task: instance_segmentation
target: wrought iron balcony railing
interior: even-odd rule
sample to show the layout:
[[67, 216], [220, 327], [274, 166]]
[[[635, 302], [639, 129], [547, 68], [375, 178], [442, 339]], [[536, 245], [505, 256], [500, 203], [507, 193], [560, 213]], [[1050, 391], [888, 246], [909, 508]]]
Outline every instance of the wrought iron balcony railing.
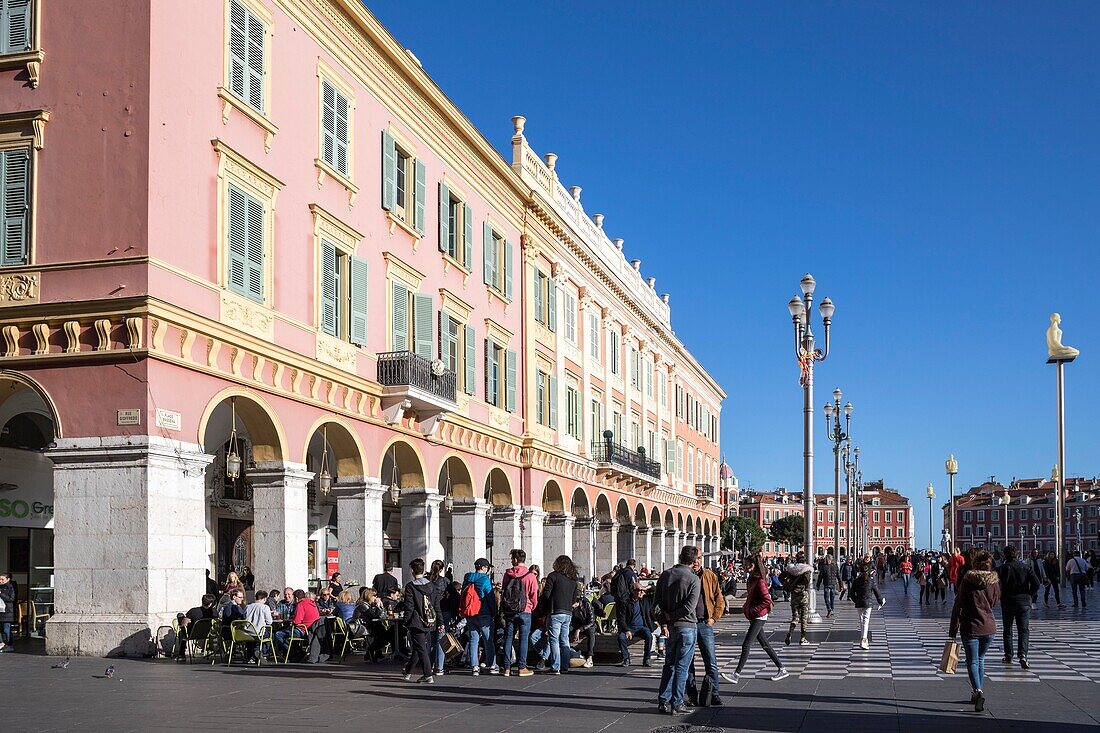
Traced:
[[704, 483], [697, 483], [695, 486], [695, 494], [697, 499], [715, 500], [715, 487], [712, 485]]
[[608, 440], [592, 442], [592, 449], [593, 460], [598, 463], [613, 463], [658, 479], [661, 473], [661, 466], [659, 462], [648, 459], [644, 454]]
[[438, 376], [432, 373], [432, 360], [410, 351], [380, 353], [377, 357], [377, 381], [384, 386], [406, 386], [422, 390], [442, 399], [454, 402], [456, 398], [456, 374], [448, 369]]

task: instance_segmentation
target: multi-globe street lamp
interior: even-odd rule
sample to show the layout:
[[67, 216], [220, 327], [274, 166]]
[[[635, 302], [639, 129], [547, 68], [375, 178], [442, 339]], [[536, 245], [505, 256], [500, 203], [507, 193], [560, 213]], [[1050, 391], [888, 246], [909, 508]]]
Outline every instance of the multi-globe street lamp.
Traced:
[[929, 542], [928, 546], [929, 550], [934, 550], [933, 537], [933, 501], [935, 498], [935, 493], [933, 484], [929, 483], [926, 488], [926, 494], [929, 501]]
[[[814, 550], [813, 447], [812, 423], [813, 419], [813, 380], [814, 364], [827, 358], [829, 351], [831, 323], [835, 308], [831, 300], [826, 296], [819, 305], [819, 312], [822, 319], [824, 331], [824, 349], [816, 348], [814, 335], [811, 328], [813, 295], [816, 283], [811, 274], [807, 273], [800, 282], [802, 296], [794, 295], [787, 305], [794, 325], [795, 353], [801, 370], [800, 383], [804, 390], [804, 467], [803, 498], [805, 522], [803, 547], [808, 561], [813, 567], [815, 555]], [[816, 610], [816, 594], [810, 594], [810, 605], [809, 620], [816, 623], [822, 621]]]
[[843, 426], [840, 418], [842, 393], [839, 387], [833, 391], [833, 402], [826, 402], [824, 407], [825, 417], [825, 425], [828, 437], [833, 442], [834, 462], [834, 509], [833, 518], [834, 537], [833, 550], [834, 558], [839, 562], [840, 552], [840, 482], [841, 454], [842, 450], [846, 452], [850, 439], [850, 426], [853, 407], [850, 402], [844, 405], [843, 410], [845, 418]]
[[[859, 464], [861, 449], [858, 445], [851, 450], [845, 449], [845, 467], [848, 483], [848, 493], [846, 519], [847, 523], [846, 536], [851, 545], [851, 551], [855, 557], [861, 557], [859, 536], [860, 532], [859, 517], [856, 509], [861, 505], [862, 481], [862, 474]], [[854, 455], [854, 459], [850, 456]]]

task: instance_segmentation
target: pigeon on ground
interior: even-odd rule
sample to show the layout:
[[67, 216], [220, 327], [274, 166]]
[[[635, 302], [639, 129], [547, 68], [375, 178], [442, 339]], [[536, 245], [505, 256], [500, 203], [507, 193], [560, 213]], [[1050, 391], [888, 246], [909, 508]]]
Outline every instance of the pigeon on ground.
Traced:
[[53, 665], [52, 666], [53, 669], [67, 669], [71, 661], [67, 656], [63, 661]]
[[105, 670], [105, 677], [109, 679], [113, 678], [115, 671], [115, 667], [112, 665]]

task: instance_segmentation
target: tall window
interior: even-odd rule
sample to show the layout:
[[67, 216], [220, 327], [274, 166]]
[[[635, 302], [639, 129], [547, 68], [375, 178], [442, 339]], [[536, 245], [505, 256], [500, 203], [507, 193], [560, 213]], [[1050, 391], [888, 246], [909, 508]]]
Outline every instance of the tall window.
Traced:
[[506, 239], [502, 233], [498, 231], [486, 221], [483, 226], [483, 278], [485, 284], [502, 295], [507, 299], [511, 299], [512, 293], [513, 248], [511, 242]]
[[568, 435], [576, 439], [580, 440], [582, 436], [581, 429], [580, 393], [575, 382], [570, 381], [566, 388], [566, 400], [567, 420], [566, 431]]
[[600, 361], [600, 330], [599, 317], [594, 313], [588, 313], [588, 350], [591, 357], [596, 361]]
[[557, 309], [557, 285], [553, 278], [535, 268], [533, 276], [533, 296], [536, 321], [545, 325], [552, 331], [556, 331], [557, 319], [556, 315]]
[[577, 301], [573, 293], [567, 290], [564, 294], [565, 328], [565, 338], [570, 344], [577, 345]]
[[517, 381], [518, 377], [516, 352], [504, 348], [496, 343], [489, 337], [485, 342], [485, 386], [486, 402], [492, 405], [506, 409], [510, 412], [515, 411], [516, 407]]
[[344, 177], [349, 177], [349, 132], [350, 104], [347, 96], [327, 79], [322, 79], [322, 141], [321, 158], [325, 163]]
[[608, 330], [609, 338], [610, 366], [612, 375], [620, 375], [620, 356], [619, 333], [613, 328]]
[[470, 208], [442, 181], [439, 185], [440, 206], [439, 217], [439, 249], [468, 272], [472, 267], [473, 219]]
[[653, 397], [653, 373], [654, 367], [652, 359], [647, 357], [643, 362], [644, 370], [644, 376], [645, 392], [648, 397]]
[[0, 236], [0, 265], [20, 265], [29, 263], [30, 253], [29, 223], [30, 213], [30, 149], [25, 147], [0, 151], [0, 173], [2, 173], [2, 187], [0, 187], [0, 208], [3, 218]]
[[[261, 114], [266, 112], [265, 88], [267, 27], [263, 20], [240, 0], [230, 0], [229, 55], [229, 91], [240, 100]], [[12, 36], [10, 27], [5, 23], [5, 41], [3, 45], [6, 53]], [[8, 20], [8, 8], [14, 5], [27, 4], [11, 0], [6, 0], [4, 19]]]
[[229, 288], [251, 299], [263, 302], [265, 295], [265, 238], [266, 212], [264, 202], [231, 182], [228, 188], [228, 284]]
[[536, 418], [538, 423], [555, 430], [557, 426], [557, 381], [555, 377], [539, 370], [536, 374], [536, 396], [537, 400], [536, 411]]
[[426, 179], [425, 167], [407, 148], [400, 144], [389, 131], [383, 131], [382, 148], [382, 171], [383, 175], [382, 188], [383, 199], [382, 206], [396, 219], [415, 230], [419, 234], [423, 234], [425, 225]]
[[592, 440], [602, 439], [602, 434], [605, 428], [603, 413], [604, 408], [601, 400], [597, 398], [590, 401], [590, 424]]
[[474, 327], [463, 323], [441, 309], [439, 313], [439, 357], [452, 372], [456, 373], [456, 379], [466, 394], [473, 395], [476, 391], [476, 345]]
[[321, 247], [319, 292], [320, 296], [320, 320], [321, 330], [328, 335], [362, 345], [367, 342], [368, 266], [366, 261], [352, 256], [338, 247], [332, 241], [321, 238]]
[[391, 330], [390, 347], [393, 352], [412, 351], [425, 359], [432, 359], [434, 351], [434, 312], [432, 296], [411, 291], [406, 285], [398, 282], [391, 282]]

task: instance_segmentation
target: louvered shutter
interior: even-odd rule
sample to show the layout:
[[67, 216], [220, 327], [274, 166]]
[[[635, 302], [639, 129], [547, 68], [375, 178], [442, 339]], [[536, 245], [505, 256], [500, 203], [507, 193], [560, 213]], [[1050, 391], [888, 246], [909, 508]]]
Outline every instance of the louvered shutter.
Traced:
[[322, 80], [322, 160], [330, 166], [338, 170], [336, 163], [336, 91], [334, 86], [326, 80]]
[[512, 299], [513, 256], [513, 244], [508, 240], [504, 240], [504, 296], [508, 299]]
[[3, 227], [2, 233], [3, 243], [0, 249], [0, 265], [14, 265], [27, 264], [29, 260], [29, 238], [28, 233], [29, 203], [29, 150], [24, 148], [5, 151], [0, 159], [2, 163], [3, 183], [2, 195]]
[[472, 395], [476, 394], [476, 348], [475, 331], [472, 326], [466, 325], [464, 330], [465, 332], [465, 340], [464, 389], [467, 394]]
[[395, 282], [392, 286], [392, 296], [391, 351], [398, 352], [409, 350], [409, 291], [405, 286]]
[[321, 326], [323, 331], [332, 336], [339, 336], [339, 318], [338, 305], [340, 301], [339, 288], [339, 280], [337, 270], [337, 253], [335, 247], [329, 242], [322, 239], [321, 248], [321, 280], [320, 284], [321, 298]]
[[248, 101], [248, 46], [247, 37], [248, 11], [236, 0], [231, 0], [230, 7], [230, 42], [229, 46], [230, 56], [230, 90], [234, 95], [243, 100]]
[[336, 169], [345, 176], [349, 176], [350, 163], [348, 156], [348, 149], [350, 136], [349, 123], [349, 99], [337, 90], [335, 97], [335, 151]]
[[448, 338], [448, 323], [449, 317], [444, 311], [440, 310], [438, 314], [437, 328], [439, 333], [437, 358], [446, 361], [445, 356]]
[[543, 278], [542, 273], [537, 269], [533, 271], [533, 284], [534, 306], [536, 321], [540, 323], [545, 323], [544, 310], [544, 295], [542, 286]]
[[247, 293], [255, 299], [262, 301], [264, 297], [264, 205], [258, 200], [250, 196], [247, 201], [248, 215], [247, 260]]
[[492, 286], [495, 284], [495, 257], [493, 253], [494, 247], [491, 226], [487, 222], [483, 224], [483, 258], [484, 280], [485, 284]]
[[[438, 249], [442, 252], [450, 252], [450, 226], [449, 217], [450, 195], [448, 186], [442, 180], [439, 185], [439, 240]], [[453, 254], [457, 255], [457, 251]]]
[[228, 276], [227, 280], [229, 288], [242, 294], [247, 294], [248, 208], [247, 195], [231, 183], [228, 188]]
[[426, 173], [424, 164], [419, 160], [414, 160], [415, 197], [414, 208], [414, 227], [418, 233], [423, 234], [425, 230], [426, 183]]
[[392, 211], [396, 208], [396, 177], [397, 155], [395, 140], [385, 129], [382, 133], [382, 206], [385, 210]]
[[263, 22], [251, 12], [247, 12], [248, 22], [247, 28], [248, 34], [248, 62], [249, 92], [247, 101], [253, 108], [264, 113], [264, 76], [265, 72], [264, 45], [266, 30]]
[[492, 363], [494, 346], [492, 340], [487, 338], [484, 345], [485, 351], [484, 371], [485, 393], [486, 402], [495, 405], [497, 404], [492, 373], [493, 372]]
[[549, 386], [549, 426], [552, 430], [557, 428], [557, 413], [558, 409], [557, 392], [557, 379], [551, 375], [548, 380]]
[[469, 205], [463, 204], [463, 220], [464, 224], [463, 245], [464, 250], [462, 263], [465, 268], [472, 271], [473, 223], [472, 211]]
[[6, 0], [3, 5], [3, 34], [2, 53], [18, 53], [30, 50], [31, 32], [31, 14], [32, 4], [31, 0]]
[[506, 410], [513, 413], [516, 409], [517, 383], [518, 378], [517, 363], [517, 353], [512, 350], [507, 350], [505, 356], [506, 366], [505, 370], [506, 392]]
[[432, 358], [434, 341], [433, 324], [433, 304], [431, 295], [414, 294], [414, 349], [417, 354], [428, 359]]
[[552, 276], [548, 280], [548, 314], [547, 325], [551, 331], [556, 331], [557, 319], [557, 285]]
[[368, 265], [366, 260], [354, 257], [350, 259], [349, 340], [353, 343], [364, 346], [367, 342], [368, 324]]

